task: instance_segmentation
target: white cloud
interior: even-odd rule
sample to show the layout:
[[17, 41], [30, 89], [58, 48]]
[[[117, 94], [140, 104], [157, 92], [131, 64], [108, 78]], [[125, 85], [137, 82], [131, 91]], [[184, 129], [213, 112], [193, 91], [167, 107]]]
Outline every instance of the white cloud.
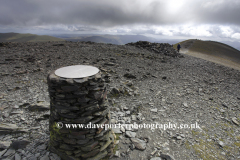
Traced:
[[207, 25], [193, 26], [195, 25], [189, 26], [187, 25], [183, 26], [185, 25], [181, 26], [181, 30], [180, 33], [186, 35], [194, 36], [199, 37], [208, 37], [212, 36], [212, 32], [211, 34], [210, 31], [209, 32], [211, 26]]
[[239, 39], [240, 41], [240, 33], [235, 33], [230, 37], [237, 39]]
[[220, 31], [221, 29], [222, 35], [224, 35], [226, 37], [232, 37], [230, 36], [234, 33], [233, 29], [229, 26], [220, 26]]

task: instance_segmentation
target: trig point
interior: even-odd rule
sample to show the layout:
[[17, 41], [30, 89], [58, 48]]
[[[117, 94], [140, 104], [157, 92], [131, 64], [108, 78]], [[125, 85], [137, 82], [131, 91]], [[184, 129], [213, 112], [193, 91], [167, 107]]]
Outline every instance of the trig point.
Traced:
[[[50, 149], [59, 155], [62, 159], [71, 160], [93, 159], [97, 160], [113, 153], [114, 141], [114, 133], [112, 133], [111, 129], [99, 128], [87, 128], [92, 124], [98, 124], [102, 125], [110, 123], [110, 119], [109, 106], [107, 100], [105, 100], [106, 96], [106, 88], [99, 69], [95, 67], [86, 65], [75, 65], [73, 66], [69, 66], [58, 69], [48, 75], [48, 84], [50, 99], [50, 117], [49, 121], [50, 139]], [[80, 125], [84, 126], [81, 129]], [[73, 128], [74, 125], [78, 127]]]

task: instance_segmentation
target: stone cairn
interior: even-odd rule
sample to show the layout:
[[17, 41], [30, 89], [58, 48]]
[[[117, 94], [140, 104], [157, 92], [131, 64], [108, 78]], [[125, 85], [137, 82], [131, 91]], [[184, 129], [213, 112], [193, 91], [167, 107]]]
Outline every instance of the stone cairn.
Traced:
[[[98, 160], [104, 157], [113, 155], [113, 152], [115, 135], [110, 128], [106, 129], [101, 127], [93, 128], [89, 128], [90, 125], [96, 124], [100, 125], [105, 124], [110, 124], [110, 112], [108, 103], [106, 99], [107, 91], [100, 71], [96, 74], [88, 77], [80, 78], [64, 78], [57, 76], [54, 71], [48, 75], [48, 83], [50, 99], [50, 117], [49, 122], [50, 138], [50, 142], [49, 146], [51, 151], [59, 155], [62, 159], [71, 160]], [[82, 124], [86, 127], [80, 128], [67, 128], [65, 124]]]

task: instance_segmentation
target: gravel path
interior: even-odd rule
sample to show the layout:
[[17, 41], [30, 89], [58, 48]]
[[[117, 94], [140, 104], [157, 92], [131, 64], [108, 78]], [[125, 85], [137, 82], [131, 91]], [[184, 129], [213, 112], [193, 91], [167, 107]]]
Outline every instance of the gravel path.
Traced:
[[194, 57], [199, 58], [216, 63], [227, 67], [235, 69], [240, 71], [240, 64], [224, 58], [219, 57], [221, 56], [217, 56], [201, 53], [202, 52], [197, 52], [189, 51], [189, 47], [190, 49], [192, 45], [196, 40], [192, 39], [194, 40], [189, 40], [185, 42], [184, 41], [181, 45], [182, 47], [180, 52], [184, 54], [186, 54]]
[[[13, 124], [11, 132], [0, 129], [0, 144], [2, 157], [13, 157], [21, 159], [60, 159], [57, 155], [47, 150], [49, 136], [48, 127], [48, 120], [49, 112], [47, 108], [49, 103], [46, 80], [47, 74], [52, 71], [64, 66], [82, 64], [89, 64], [100, 68], [110, 79], [108, 86], [108, 99], [111, 105], [112, 123], [161, 124], [198, 124], [200, 128], [192, 129], [154, 129], [130, 129], [117, 135], [119, 142], [116, 155], [110, 159], [140, 159], [144, 160], [159, 156], [163, 158], [180, 160], [189, 159], [240, 159], [240, 84], [240, 71], [187, 55], [181, 58], [175, 58], [132, 46], [87, 43], [59, 42], [49, 42], [47, 43], [10, 43], [0, 48], [0, 73], [1, 77], [0, 88], [0, 103], [1, 123]], [[139, 151], [138, 144], [134, 143], [128, 136], [134, 133], [136, 138], [144, 141], [142, 145], [146, 144], [146, 149]], [[28, 140], [27, 144], [15, 149], [8, 149], [13, 140], [23, 141]], [[113, 90], [119, 94], [111, 94]], [[34, 106], [39, 108], [34, 110]]]

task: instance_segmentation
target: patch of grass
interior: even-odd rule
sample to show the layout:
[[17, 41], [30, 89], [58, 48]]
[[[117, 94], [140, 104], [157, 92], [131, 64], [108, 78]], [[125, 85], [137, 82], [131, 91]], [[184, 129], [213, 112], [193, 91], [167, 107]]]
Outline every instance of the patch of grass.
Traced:
[[199, 139], [199, 143], [192, 146], [197, 155], [204, 160], [225, 160], [225, 159], [221, 154], [220, 156], [220, 152], [221, 151], [217, 150], [217, 148], [213, 141], [207, 142], [209, 141], [205, 141], [201, 139]]
[[233, 131], [231, 130], [229, 131], [225, 131], [228, 136], [229, 137], [234, 138], [233, 133]]
[[199, 135], [200, 133], [196, 131], [192, 130], [192, 135], [195, 136]]
[[240, 148], [240, 142], [235, 142], [234, 145]]
[[239, 140], [240, 140], [240, 136], [237, 136], [236, 139]]
[[191, 148], [191, 146], [187, 140], [185, 143], [185, 147], [190, 150]]

